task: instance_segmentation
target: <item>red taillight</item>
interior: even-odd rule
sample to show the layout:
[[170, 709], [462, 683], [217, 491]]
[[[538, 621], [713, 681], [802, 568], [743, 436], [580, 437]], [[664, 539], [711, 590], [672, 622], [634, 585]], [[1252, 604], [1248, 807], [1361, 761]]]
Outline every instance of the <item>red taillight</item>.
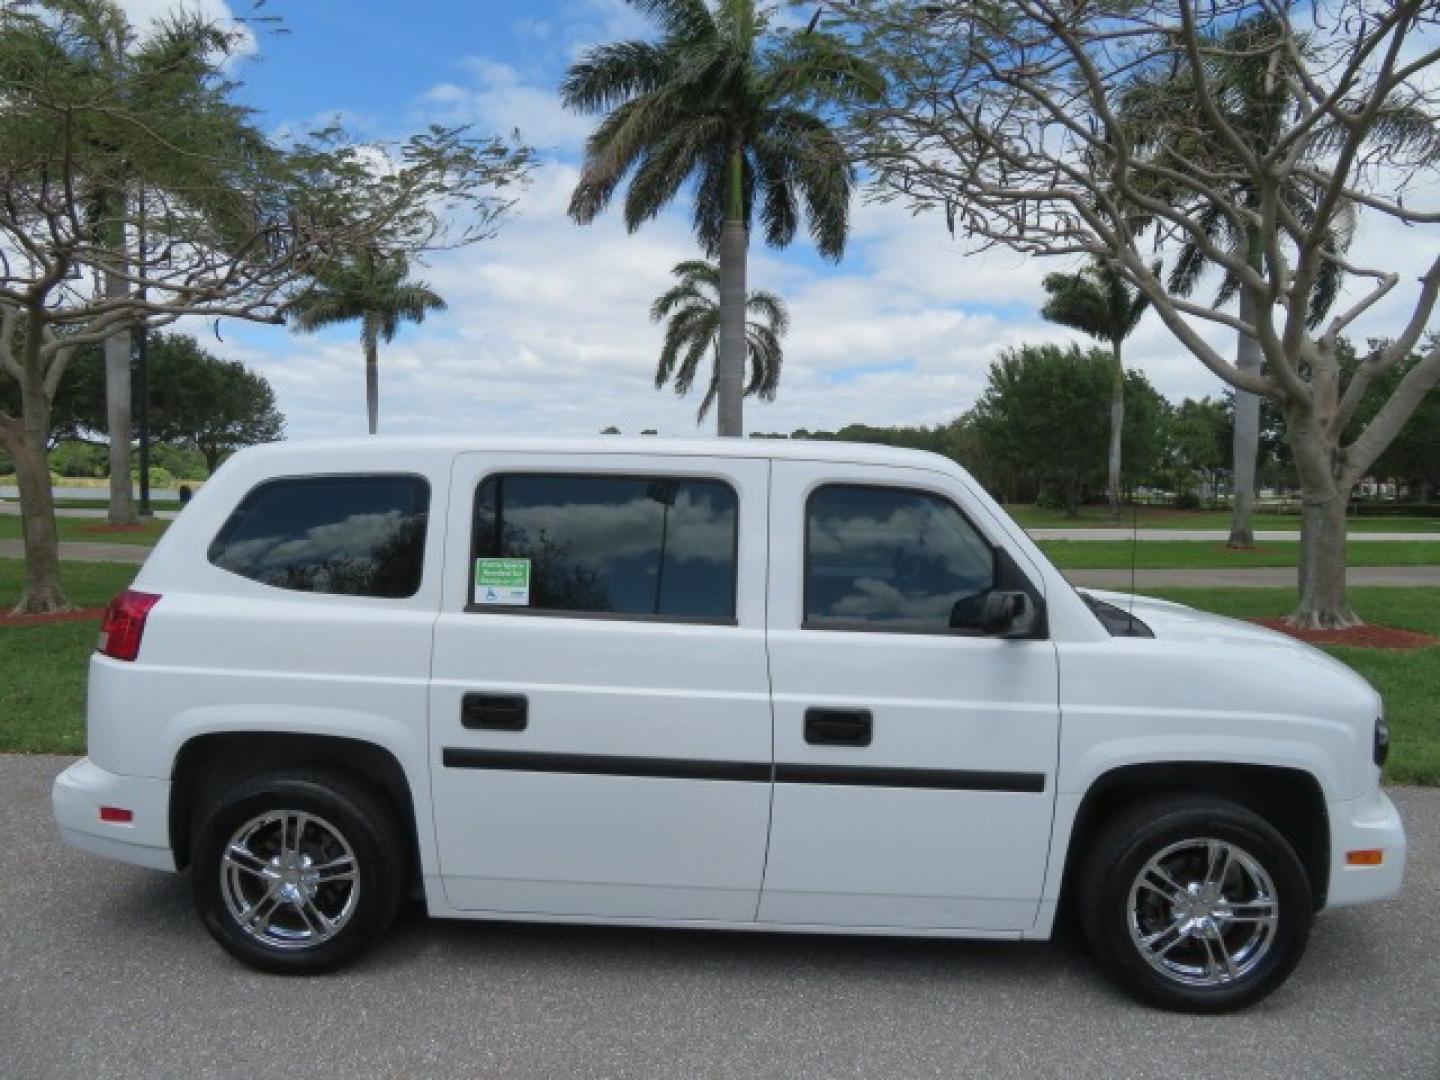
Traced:
[[138, 654], [146, 620], [150, 611], [160, 599], [159, 595], [129, 590], [125, 590], [114, 599], [106, 610], [102, 623], [97, 648], [104, 655], [121, 661], [134, 661]]
[[99, 818], [101, 822], [121, 824], [132, 824], [134, 819], [133, 811], [127, 808], [107, 806], [99, 806]]

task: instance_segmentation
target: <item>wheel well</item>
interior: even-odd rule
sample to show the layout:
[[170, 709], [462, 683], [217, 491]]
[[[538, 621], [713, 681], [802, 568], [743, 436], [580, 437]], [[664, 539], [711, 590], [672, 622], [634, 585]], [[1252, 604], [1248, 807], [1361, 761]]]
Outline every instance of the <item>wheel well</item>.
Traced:
[[1226, 763], [1154, 763], [1120, 767], [1099, 777], [1087, 792], [1077, 812], [1068, 847], [1062, 904], [1067, 903], [1070, 887], [1083, 856], [1104, 819], [1136, 801], [1158, 795], [1201, 794], [1229, 799], [1262, 816], [1288, 840], [1305, 868], [1317, 911], [1325, 905], [1329, 878], [1330, 846], [1328, 815], [1322, 789], [1314, 776], [1301, 770], [1267, 766]]
[[314, 767], [342, 771], [369, 784], [390, 803], [400, 821], [411, 846], [412, 865], [419, 874], [419, 853], [412, 795], [402, 766], [390, 752], [372, 743], [339, 737], [257, 732], [201, 735], [189, 740], [179, 749], [173, 770], [169, 812], [170, 837], [178, 869], [188, 865], [192, 833], [218, 795], [238, 781], [264, 773], [295, 767]]

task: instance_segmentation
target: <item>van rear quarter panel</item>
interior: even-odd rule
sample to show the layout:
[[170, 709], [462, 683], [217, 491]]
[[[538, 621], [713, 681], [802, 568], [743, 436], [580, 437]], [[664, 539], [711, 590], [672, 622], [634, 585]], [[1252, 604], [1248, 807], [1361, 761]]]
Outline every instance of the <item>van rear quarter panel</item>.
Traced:
[[[176, 521], [137, 578], [134, 587], [162, 596], [148, 618], [139, 656], [132, 664], [97, 656], [91, 662], [89, 696], [89, 753], [99, 766], [123, 774], [169, 778], [178, 750], [191, 739], [211, 733], [268, 731], [337, 736], [371, 742], [394, 755], [408, 778], [426, 865], [433, 861], [428, 768], [426, 761], [429, 668], [433, 627], [439, 610], [451, 453], [434, 450], [397, 455], [311, 452], [296, 458], [278, 450], [246, 453], [224, 466]], [[413, 597], [397, 599], [315, 594], [268, 587], [216, 567], [208, 561], [209, 544], [236, 505], [256, 484], [288, 476], [400, 473], [424, 477], [431, 487], [421, 586]]]

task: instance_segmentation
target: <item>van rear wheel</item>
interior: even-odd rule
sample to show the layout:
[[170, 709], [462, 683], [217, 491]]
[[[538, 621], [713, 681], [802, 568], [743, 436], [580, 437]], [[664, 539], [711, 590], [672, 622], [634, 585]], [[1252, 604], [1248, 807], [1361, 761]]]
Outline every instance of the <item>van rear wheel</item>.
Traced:
[[243, 781], [222, 796], [201, 825], [193, 852], [192, 877], [195, 902], [206, 928], [229, 953], [252, 967], [269, 972], [304, 974], [328, 971], [352, 959], [388, 927], [398, 909], [407, 872], [406, 847], [392, 811], [371, 789], [341, 774], [308, 771], [271, 774]]
[[1079, 917], [1090, 951], [1133, 996], [1165, 1008], [1195, 1012], [1221, 1012], [1244, 1008], [1271, 993], [1287, 979], [1305, 950], [1314, 910], [1306, 871], [1286, 839], [1258, 814], [1228, 800], [1196, 796], [1145, 801], [1122, 812], [1104, 826], [1087, 855], [1078, 886]]

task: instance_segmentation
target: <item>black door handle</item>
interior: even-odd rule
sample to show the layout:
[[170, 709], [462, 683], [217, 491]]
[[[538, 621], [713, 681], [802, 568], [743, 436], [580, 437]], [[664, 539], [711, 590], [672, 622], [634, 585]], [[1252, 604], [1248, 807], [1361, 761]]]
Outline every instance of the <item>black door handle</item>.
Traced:
[[837, 709], [816, 707], [806, 710], [804, 730], [805, 741], [810, 744], [860, 747], [869, 746], [872, 740], [873, 724], [871, 711], [863, 709]]
[[467, 729], [523, 731], [528, 725], [528, 704], [526, 696], [507, 694], [467, 693], [462, 697], [461, 720], [462, 726]]

